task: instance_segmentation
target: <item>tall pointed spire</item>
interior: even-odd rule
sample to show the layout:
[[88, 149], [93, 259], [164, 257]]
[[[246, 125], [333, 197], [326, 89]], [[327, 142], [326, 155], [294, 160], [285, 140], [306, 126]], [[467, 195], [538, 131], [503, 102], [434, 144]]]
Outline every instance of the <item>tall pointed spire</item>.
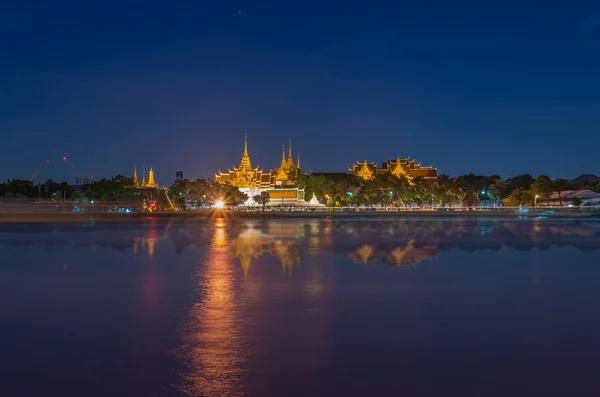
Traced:
[[137, 173], [136, 167], [134, 164], [133, 180], [133, 184], [134, 186], [138, 186], [139, 184]]
[[242, 158], [240, 162], [239, 171], [242, 171], [251, 172], [252, 170], [251, 162], [249, 157], [247, 143], [247, 130], [245, 129], [244, 150], [244, 152]]
[[287, 169], [287, 164], [285, 154], [285, 145], [282, 145], [282, 158], [281, 160], [280, 169], [284, 169], [283, 170]]
[[296, 165], [299, 170], [300, 168], [300, 153], [298, 152], [297, 164]]
[[146, 186], [145, 171], [145, 165], [143, 168], [143, 173], [142, 186]]
[[292, 141], [290, 137], [289, 140], [289, 145], [288, 152], [287, 167], [290, 169], [295, 168], [292, 151]]
[[148, 186], [152, 187], [156, 186], [156, 184], [154, 178], [154, 172], [152, 168], [153, 167], [150, 167], [149, 174], [148, 182]]

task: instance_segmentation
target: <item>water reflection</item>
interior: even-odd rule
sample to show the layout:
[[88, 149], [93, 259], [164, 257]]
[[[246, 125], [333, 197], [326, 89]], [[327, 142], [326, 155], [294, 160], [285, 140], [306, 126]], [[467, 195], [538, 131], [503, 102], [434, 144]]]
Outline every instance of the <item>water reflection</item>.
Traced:
[[225, 222], [219, 218], [214, 225], [214, 235], [204, 262], [204, 266], [200, 266], [196, 277], [198, 284], [200, 299], [192, 309], [184, 333], [184, 345], [181, 351], [181, 357], [186, 364], [187, 369], [183, 372], [183, 382], [182, 391], [191, 396], [244, 396], [242, 384], [242, 371], [241, 367], [243, 360], [240, 331], [241, 327], [236, 299], [235, 270], [230, 266], [229, 239]]
[[[111, 356], [100, 366], [86, 369], [85, 374], [116, 368], [114, 374], [100, 380], [109, 389], [124, 390], [121, 379], [127, 378], [133, 390], [146, 383], [147, 389], [136, 395], [156, 395], [157, 385], [177, 384], [177, 391], [190, 396], [233, 396], [394, 395], [398, 389], [408, 392], [429, 387], [423, 394], [440, 395], [444, 390], [473, 389], [484, 395], [490, 384], [505, 385], [504, 389], [521, 390], [526, 382], [555, 385], [578, 385], [579, 367], [596, 370], [598, 322], [593, 322], [598, 280], [597, 255], [584, 252], [600, 250], [600, 221], [509, 220], [290, 220], [238, 221], [217, 219], [212, 221], [176, 221], [117, 225], [72, 225], [0, 226], [0, 243], [5, 253], [18, 259], [19, 265], [4, 266], [2, 289], [10, 296], [22, 293], [18, 305], [6, 298], [4, 308], [13, 310], [7, 325], [20, 324], [7, 345], [27, 334], [18, 349], [9, 350], [5, 371], [11, 371], [30, 345], [32, 359], [49, 346], [58, 348], [47, 355], [49, 363], [62, 353], [65, 331], [88, 342], [72, 344], [72, 360], [58, 369], [46, 364], [40, 368], [52, 378], [81, 378], [81, 346], [87, 346], [96, 357]], [[26, 332], [38, 329], [55, 335], [52, 343]], [[571, 247], [576, 249], [521, 254], [530, 250], [542, 251], [552, 247]], [[147, 380], [169, 372], [174, 366], [178, 371], [169, 379]], [[65, 246], [58, 249], [22, 249], [27, 245]], [[126, 341], [116, 347], [97, 344], [106, 334], [108, 342]], [[173, 366], [161, 353], [176, 348]], [[63, 272], [61, 257], [75, 258]], [[25, 374], [35, 360], [22, 360]], [[60, 306], [51, 304], [54, 296], [64, 296]], [[488, 251], [495, 255], [470, 255], [477, 251]], [[577, 369], [569, 363], [584, 361]], [[591, 370], [587, 385], [595, 381]]]
[[118, 232], [104, 233], [110, 226], [103, 225], [85, 226], [86, 233], [81, 233], [82, 226], [64, 225], [41, 225], [35, 233], [25, 227], [22, 234], [16, 227], [0, 226], [0, 242], [13, 246], [20, 246], [42, 243], [48, 245], [74, 243], [77, 247], [106, 246], [121, 249], [131, 248], [134, 256], [142, 252], [151, 257], [155, 255], [158, 245], [168, 241], [179, 255], [189, 246], [203, 247], [208, 245], [221, 247], [235, 258], [247, 279], [253, 263], [258, 262], [262, 256], [271, 256], [277, 258], [284, 273], [291, 275], [303, 256], [324, 253], [342, 253], [348, 255], [356, 264], [379, 263], [402, 267], [414, 265], [436, 257], [439, 251], [455, 249], [471, 252], [483, 250], [497, 250], [506, 247], [520, 251], [543, 250], [555, 246], [572, 246], [582, 250], [596, 250], [600, 248], [600, 222], [593, 220], [570, 221], [554, 220], [504, 220], [500, 221], [463, 219], [441, 220], [318, 220], [279, 220], [226, 222], [221, 219], [210, 221], [182, 221], [172, 220], [166, 223], [154, 222], [146, 226], [142, 235], [137, 227], [124, 226]]

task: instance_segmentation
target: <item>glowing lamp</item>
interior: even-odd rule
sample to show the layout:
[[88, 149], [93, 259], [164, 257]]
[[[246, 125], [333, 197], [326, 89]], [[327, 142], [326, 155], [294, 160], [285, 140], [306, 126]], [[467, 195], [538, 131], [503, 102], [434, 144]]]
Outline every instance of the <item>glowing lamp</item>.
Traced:
[[215, 208], [220, 209], [224, 208], [225, 207], [225, 203], [224, 200], [220, 199], [216, 201], [215, 200], [214, 206]]

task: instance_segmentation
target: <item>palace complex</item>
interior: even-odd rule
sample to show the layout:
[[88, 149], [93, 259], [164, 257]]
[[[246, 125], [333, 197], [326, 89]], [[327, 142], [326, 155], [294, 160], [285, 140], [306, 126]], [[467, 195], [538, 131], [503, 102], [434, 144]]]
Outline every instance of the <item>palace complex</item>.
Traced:
[[386, 161], [382, 163], [382, 167], [377, 167], [377, 163], [364, 161], [365, 162], [356, 162], [353, 167], [348, 170], [350, 174], [355, 175], [365, 180], [374, 179], [376, 175], [393, 175], [397, 177], [405, 177], [409, 180], [419, 177], [427, 179], [437, 179], [437, 169], [432, 166], [421, 166], [421, 164], [415, 164], [415, 160], [406, 159], [396, 158], [398, 159]]
[[220, 172], [214, 176], [217, 183], [228, 184], [238, 188], [248, 196], [247, 206], [254, 204], [253, 196], [254, 197], [266, 191], [270, 196], [269, 206], [280, 206], [284, 205], [295, 206], [305, 206], [309, 204], [304, 199], [304, 189], [299, 189], [297, 185], [298, 179], [302, 172], [300, 165], [300, 159], [298, 154], [297, 163], [294, 163], [292, 151], [291, 140], [288, 149], [288, 156], [286, 159], [285, 150], [283, 146], [281, 160], [279, 168], [268, 172], [264, 171], [258, 167], [253, 168], [248, 151], [247, 134], [244, 143], [244, 151], [238, 168], [234, 166], [225, 173]]
[[[253, 198], [267, 192], [270, 199], [268, 206], [315, 206], [319, 205], [316, 197], [312, 197], [309, 202], [305, 201], [304, 189], [298, 188], [298, 180], [302, 172], [299, 155], [295, 164], [292, 153], [291, 138], [289, 144], [287, 157], [283, 146], [279, 168], [267, 172], [258, 167], [253, 168], [248, 151], [247, 135], [245, 135], [243, 154], [238, 167], [233, 166], [227, 173], [220, 172], [214, 176], [217, 183], [226, 184], [236, 187], [248, 196], [247, 205], [256, 205]], [[406, 177], [409, 181], [415, 178], [420, 177], [427, 179], [437, 179], [437, 169], [432, 166], [425, 167], [408, 158], [404, 159], [399, 158], [383, 162], [381, 168], [374, 162], [356, 162], [354, 166], [347, 170], [349, 174], [369, 181], [379, 175], [393, 175], [399, 177]]]

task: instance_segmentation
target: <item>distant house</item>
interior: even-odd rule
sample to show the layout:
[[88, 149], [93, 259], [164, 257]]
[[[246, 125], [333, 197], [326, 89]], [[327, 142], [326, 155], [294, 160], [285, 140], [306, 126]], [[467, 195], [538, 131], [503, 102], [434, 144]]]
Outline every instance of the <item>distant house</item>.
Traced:
[[574, 186], [583, 186], [592, 185], [597, 183], [600, 182], [600, 177], [597, 176], [593, 174], [583, 174], [569, 181], [569, 185]]
[[600, 204], [600, 194], [593, 192], [589, 190], [569, 190], [560, 192], [560, 199], [558, 193], [554, 193], [550, 196], [548, 200], [542, 199], [538, 199], [538, 205], [559, 206], [562, 204], [562, 206], [567, 206], [573, 204], [573, 200], [577, 198], [581, 200], [581, 205], [589, 205], [596, 206]]

